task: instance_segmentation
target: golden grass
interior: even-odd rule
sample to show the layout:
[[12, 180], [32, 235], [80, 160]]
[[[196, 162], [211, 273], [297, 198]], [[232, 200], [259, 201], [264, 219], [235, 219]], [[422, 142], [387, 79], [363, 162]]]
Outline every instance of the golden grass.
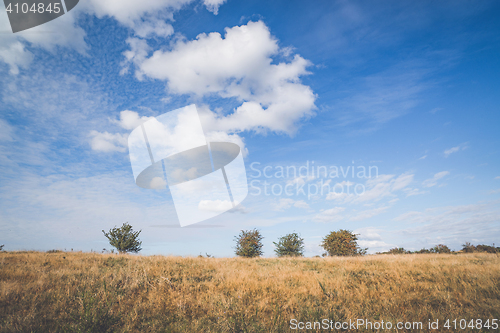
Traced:
[[232, 258], [195, 258], [77, 253], [3, 252], [0, 256], [0, 332], [219, 332], [289, 332], [291, 319], [314, 322], [326, 318], [337, 321], [361, 318], [376, 321], [420, 321], [427, 325], [429, 319], [442, 321], [446, 319], [500, 319], [500, 257], [496, 254], [474, 254], [442, 255], [438, 254], [384, 255], [347, 258], [310, 258], [254, 259]]

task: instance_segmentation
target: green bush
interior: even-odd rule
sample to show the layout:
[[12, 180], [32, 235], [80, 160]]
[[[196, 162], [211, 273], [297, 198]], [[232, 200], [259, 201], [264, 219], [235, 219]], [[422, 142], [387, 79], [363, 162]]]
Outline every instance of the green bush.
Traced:
[[395, 247], [397, 248], [393, 248], [388, 251], [389, 254], [408, 254], [412, 252], [410, 251], [408, 251], [401, 247], [399, 248]]
[[466, 243], [461, 246], [463, 246], [462, 251], [468, 253], [478, 252], [495, 253], [500, 253], [500, 247], [496, 247], [482, 244], [480, 245], [475, 246], [468, 242], [466, 242]]
[[278, 243], [274, 242], [273, 243], [276, 247], [275, 252], [278, 257], [289, 256], [303, 256], [304, 249], [304, 245], [303, 239], [296, 233], [293, 233], [280, 237]]
[[136, 253], [140, 251], [142, 242], [138, 240], [138, 236], [142, 230], [134, 232], [131, 225], [126, 222], [119, 228], [115, 227], [107, 233], [103, 230], [102, 231], [106, 237], [109, 241], [111, 246], [115, 247], [120, 253], [134, 252]]
[[251, 230], [241, 230], [240, 236], [235, 236], [236, 246], [236, 252], [235, 250], [236, 255], [243, 257], [257, 257], [263, 254], [262, 248], [263, 246], [262, 241], [263, 237], [257, 229]]
[[432, 253], [451, 253], [451, 251], [448, 246], [447, 246], [443, 244], [439, 244], [430, 249], [431, 254]]
[[357, 243], [357, 235], [348, 230], [341, 229], [338, 231], [333, 231], [325, 237], [322, 241], [321, 245], [329, 256], [351, 256], [362, 255], [366, 254], [367, 248], [363, 249], [360, 248]]

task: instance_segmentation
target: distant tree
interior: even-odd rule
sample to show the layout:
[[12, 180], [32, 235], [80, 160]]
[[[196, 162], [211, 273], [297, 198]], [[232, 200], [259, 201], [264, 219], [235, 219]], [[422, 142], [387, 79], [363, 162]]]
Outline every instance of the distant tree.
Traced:
[[496, 247], [495, 249], [494, 245], [492, 246], [482, 244], [476, 246], [476, 251], [480, 252], [495, 253], [500, 253], [500, 247]]
[[408, 251], [401, 247], [399, 248], [396, 247], [391, 249], [387, 252], [390, 254], [408, 254], [412, 252]]
[[257, 229], [251, 230], [241, 230], [241, 233], [237, 236], [235, 236], [236, 246], [236, 252], [235, 250], [236, 255], [243, 257], [255, 257], [263, 255], [262, 247], [263, 247], [262, 241], [263, 237]]
[[322, 241], [321, 245], [328, 254], [330, 256], [351, 256], [362, 255], [366, 254], [367, 248], [363, 249], [360, 248], [357, 243], [357, 235], [348, 230], [341, 229], [338, 231], [333, 231], [325, 237]]
[[293, 233], [280, 237], [278, 243], [274, 242], [273, 243], [276, 247], [275, 252], [278, 257], [289, 256], [303, 256], [304, 248], [304, 243], [303, 239], [296, 233]]
[[115, 247], [120, 253], [135, 252], [135, 253], [139, 252], [142, 248], [140, 247], [142, 243], [138, 238], [139, 235], [142, 230], [134, 232], [131, 225], [129, 225], [128, 222], [123, 223], [122, 227], [118, 228], [116, 226], [107, 233], [103, 229], [102, 231], [104, 235], [109, 241], [111, 246]]
[[475, 252], [475, 246], [470, 243], [471, 242], [466, 242], [466, 243], [462, 245], [462, 251], [466, 253], [470, 253]]
[[500, 249], [499, 247], [495, 248], [494, 243], [493, 246], [485, 245], [483, 244], [475, 246], [467, 242], [466, 243], [461, 246], [463, 246], [462, 251], [468, 253], [478, 252], [495, 253], [500, 253]]
[[451, 250], [446, 245], [442, 244], [439, 244], [430, 249], [431, 254], [432, 253], [451, 253]]
[[0, 252], [4, 250], [3, 249], [4, 245], [0, 245]]

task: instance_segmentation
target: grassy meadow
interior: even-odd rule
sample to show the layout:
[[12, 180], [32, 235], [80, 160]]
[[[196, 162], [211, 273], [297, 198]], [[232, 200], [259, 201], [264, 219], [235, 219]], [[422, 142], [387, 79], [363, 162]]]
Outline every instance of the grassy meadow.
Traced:
[[148, 256], [66, 252], [47, 253], [37, 252], [0, 252], [0, 332], [275, 332], [322, 331], [291, 329], [290, 320], [295, 319], [299, 322], [312, 322], [324, 319], [340, 322], [361, 318], [374, 321], [409, 322], [424, 322], [424, 330], [402, 329], [397, 332], [425, 331], [429, 320], [439, 320], [439, 331], [481, 332], [485, 329], [446, 330], [442, 325], [445, 319], [500, 319], [500, 256], [496, 254], [438, 254], [378, 255], [357, 257], [307, 258], [259, 258], [251, 259]]

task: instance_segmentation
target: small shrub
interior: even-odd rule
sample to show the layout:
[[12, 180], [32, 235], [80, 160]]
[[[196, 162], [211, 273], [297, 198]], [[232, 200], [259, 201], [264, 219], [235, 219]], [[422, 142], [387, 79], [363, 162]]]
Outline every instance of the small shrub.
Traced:
[[333, 231], [324, 238], [321, 245], [328, 254], [330, 256], [351, 256], [362, 255], [366, 254], [367, 248], [363, 249], [360, 248], [357, 243], [357, 235], [348, 230], [341, 229], [338, 231]]
[[138, 236], [142, 230], [134, 232], [131, 225], [126, 222], [119, 228], [115, 227], [107, 233], [103, 230], [102, 231], [104, 235], [109, 241], [111, 246], [115, 247], [120, 253], [134, 252], [136, 253], [140, 251], [142, 242], [138, 240]]
[[475, 246], [468, 242], [466, 242], [466, 243], [462, 245], [462, 251], [466, 253], [470, 253], [475, 252]]
[[278, 257], [289, 256], [303, 256], [304, 248], [304, 243], [303, 239], [296, 233], [293, 233], [280, 237], [278, 243], [274, 242], [273, 243], [276, 247], [275, 252]]
[[442, 244], [439, 244], [430, 249], [431, 254], [432, 253], [451, 253], [451, 251], [446, 245]]
[[388, 251], [389, 254], [408, 254], [412, 252], [410, 251], [408, 251], [401, 247], [399, 248], [393, 248]]
[[493, 253], [500, 253], [500, 248], [498, 247], [495, 248], [494, 245], [492, 246], [482, 244], [480, 245], [475, 246], [468, 242], [466, 242], [466, 243], [462, 245], [462, 251], [466, 253], [480, 252]]
[[499, 247], [495, 248], [494, 246], [485, 245], [483, 244], [481, 245], [477, 245], [476, 248], [477, 252], [495, 253], [500, 253], [500, 249]]
[[255, 257], [263, 255], [262, 247], [263, 247], [262, 241], [263, 237], [257, 229], [252, 230], [241, 230], [240, 236], [235, 236], [236, 246], [236, 252], [235, 250], [236, 255], [244, 257]]

